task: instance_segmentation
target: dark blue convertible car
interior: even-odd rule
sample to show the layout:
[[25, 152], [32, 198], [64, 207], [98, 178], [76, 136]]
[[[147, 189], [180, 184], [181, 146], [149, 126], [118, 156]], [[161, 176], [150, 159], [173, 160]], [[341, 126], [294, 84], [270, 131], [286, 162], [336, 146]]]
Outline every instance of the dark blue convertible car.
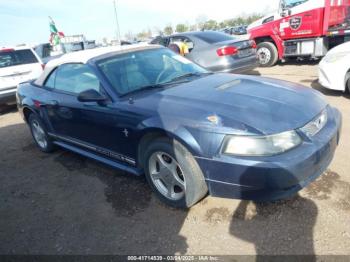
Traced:
[[213, 74], [162, 46], [133, 46], [97, 49], [68, 54], [48, 63], [42, 76], [34, 82], [24, 83], [18, 86], [17, 101], [19, 110], [30, 127], [35, 142], [42, 151], [51, 152], [56, 145], [137, 175], [145, 174], [152, 189], [167, 204], [178, 207], [190, 207], [209, 193], [214, 196], [262, 201], [281, 199], [294, 194], [321, 175], [331, 162], [339, 140], [341, 124], [341, 116], [338, 110], [330, 106], [318, 92], [295, 84], [266, 78], [226, 74]]

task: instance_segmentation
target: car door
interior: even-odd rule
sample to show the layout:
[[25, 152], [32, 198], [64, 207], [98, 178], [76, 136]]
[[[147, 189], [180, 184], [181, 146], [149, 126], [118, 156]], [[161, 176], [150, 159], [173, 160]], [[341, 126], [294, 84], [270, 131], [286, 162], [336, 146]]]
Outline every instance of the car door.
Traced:
[[322, 33], [322, 28], [323, 26], [322, 21], [324, 1], [314, 0], [281, 0], [281, 10], [285, 10], [285, 14], [288, 14], [281, 19], [280, 31], [282, 40], [283, 39], [310, 37], [316, 36]]
[[47, 102], [47, 113], [50, 125], [55, 137], [84, 149], [91, 150], [109, 157], [121, 160], [126, 152], [124, 152], [125, 137], [128, 136], [123, 128], [121, 121], [123, 121], [123, 111], [111, 101], [101, 104], [94, 102], [79, 102], [77, 98], [80, 92], [93, 89], [103, 94], [107, 95], [98, 78], [92, 68], [84, 64], [63, 64], [53, 72], [47, 81], [46, 86], [52, 85], [54, 81], [52, 92], [52, 100]]

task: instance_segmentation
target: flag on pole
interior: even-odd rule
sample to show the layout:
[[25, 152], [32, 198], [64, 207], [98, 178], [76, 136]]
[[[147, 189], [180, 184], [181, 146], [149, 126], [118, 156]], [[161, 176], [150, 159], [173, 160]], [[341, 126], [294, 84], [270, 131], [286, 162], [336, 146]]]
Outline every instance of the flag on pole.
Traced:
[[49, 16], [49, 22], [50, 34], [50, 38], [49, 40], [52, 46], [54, 46], [59, 45], [61, 41], [59, 40], [64, 37], [64, 33], [59, 31], [58, 30], [53, 19]]

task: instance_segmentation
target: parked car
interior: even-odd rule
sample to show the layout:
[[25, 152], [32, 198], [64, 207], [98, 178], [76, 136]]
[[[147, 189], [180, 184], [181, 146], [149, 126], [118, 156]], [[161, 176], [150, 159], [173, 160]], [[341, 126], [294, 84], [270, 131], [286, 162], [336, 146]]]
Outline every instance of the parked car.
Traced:
[[63, 55], [63, 51], [61, 54], [52, 55], [52, 53], [56, 53], [52, 51], [52, 47], [50, 43], [43, 43], [34, 46], [33, 49], [38, 56], [39, 56], [41, 60], [44, 65], [48, 63], [51, 60], [58, 58]]
[[228, 35], [220, 32], [208, 31], [203, 31], [199, 32], [189, 32], [180, 34], [176, 34], [168, 37], [158, 37], [151, 41], [151, 44], [159, 44], [168, 47], [174, 43], [185, 43], [189, 49], [189, 53], [185, 54], [185, 57], [210, 71], [217, 72], [230, 72], [239, 73], [253, 69], [258, 66], [258, 60], [256, 52], [256, 45], [254, 41], [237, 38]]
[[190, 207], [209, 193], [214, 196], [258, 200], [273, 200], [287, 197], [294, 194], [321, 175], [331, 162], [340, 137], [341, 115], [338, 110], [330, 106], [319, 92], [296, 84], [267, 78], [220, 73], [212, 73], [166, 48], [153, 45], [132, 45], [122, 47], [106, 48], [70, 53], [48, 63], [43, 74], [36, 81], [20, 84], [17, 93], [19, 111], [29, 126], [35, 141], [41, 151], [51, 152], [56, 145], [136, 175], [145, 173], [148, 183], [160, 199], [170, 205], [178, 207]]
[[43, 70], [43, 66], [41, 61], [37, 54], [31, 48], [25, 47], [16, 47], [14, 48], [4, 48], [0, 49], [0, 105], [13, 104], [16, 102], [15, 96], [16, 92], [17, 85], [21, 82], [30, 80], [35, 79], [40, 76]]
[[350, 91], [350, 42], [348, 42], [331, 49], [321, 61], [319, 65], [319, 83], [326, 88], [335, 90], [344, 91]]

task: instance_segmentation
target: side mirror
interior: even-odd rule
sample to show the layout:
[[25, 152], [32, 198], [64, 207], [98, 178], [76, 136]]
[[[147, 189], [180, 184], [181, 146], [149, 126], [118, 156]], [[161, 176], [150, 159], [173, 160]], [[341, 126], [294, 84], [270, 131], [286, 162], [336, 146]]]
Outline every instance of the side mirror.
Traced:
[[281, 13], [281, 17], [286, 17], [291, 15], [291, 10], [289, 9], [282, 9]]
[[100, 104], [105, 102], [107, 101], [107, 97], [104, 95], [93, 89], [89, 89], [89, 90], [84, 91], [78, 94], [78, 101], [83, 102], [95, 102]]

